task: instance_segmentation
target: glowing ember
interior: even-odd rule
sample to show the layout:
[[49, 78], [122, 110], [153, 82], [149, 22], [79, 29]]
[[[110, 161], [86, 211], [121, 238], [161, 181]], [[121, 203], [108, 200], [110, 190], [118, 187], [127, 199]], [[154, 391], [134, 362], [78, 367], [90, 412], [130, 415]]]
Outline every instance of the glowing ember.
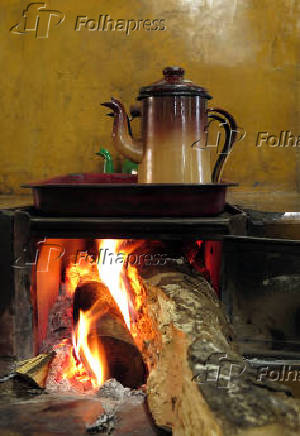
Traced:
[[[99, 255], [97, 259], [93, 259], [89, 256], [84, 256], [84, 252], [80, 254], [80, 261], [68, 266], [66, 272], [66, 292], [68, 296], [73, 296], [79, 284], [93, 281], [103, 283], [108, 289], [124, 319], [125, 324], [132, 335], [136, 335], [134, 325], [137, 314], [142, 305], [142, 297], [141, 286], [139, 282], [137, 269], [125, 260], [129, 253], [135, 248], [134, 244], [128, 244], [122, 240], [112, 240], [106, 239], [98, 241], [98, 249]], [[83, 391], [99, 388], [109, 376], [103, 347], [96, 333], [96, 321], [93, 309], [97, 302], [87, 311], [80, 310], [78, 321], [73, 327], [72, 344], [64, 342], [55, 348], [60, 351], [59, 364], [61, 372], [60, 376], [53, 376], [57, 383], [67, 383], [77, 390]]]

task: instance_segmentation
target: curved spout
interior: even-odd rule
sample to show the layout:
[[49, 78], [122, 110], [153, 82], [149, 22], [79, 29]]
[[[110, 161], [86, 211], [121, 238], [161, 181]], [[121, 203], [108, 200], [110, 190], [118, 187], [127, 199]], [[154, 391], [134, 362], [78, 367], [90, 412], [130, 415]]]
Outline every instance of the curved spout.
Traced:
[[142, 160], [143, 152], [142, 141], [134, 140], [130, 134], [129, 129], [129, 123], [127, 114], [124, 107], [121, 102], [111, 97], [111, 101], [105, 102], [101, 105], [107, 107], [113, 110], [114, 116], [113, 135], [113, 139], [114, 145], [117, 151], [129, 159], [136, 163], [140, 163]]

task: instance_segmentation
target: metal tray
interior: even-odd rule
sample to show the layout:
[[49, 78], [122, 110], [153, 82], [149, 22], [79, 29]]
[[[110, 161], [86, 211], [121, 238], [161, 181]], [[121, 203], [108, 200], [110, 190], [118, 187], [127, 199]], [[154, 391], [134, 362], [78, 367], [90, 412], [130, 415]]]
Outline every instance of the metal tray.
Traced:
[[183, 217], [215, 216], [224, 211], [226, 190], [230, 186], [237, 186], [233, 183], [211, 184], [138, 184], [136, 176], [121, 174], [73, 174], [24, 185], [22, 187], [33, 188], [34, 205], [38, 213], [56, 216], [102, 216], [121, 217], [129, 216], [144, 217], [148, 216], [155, 217]]

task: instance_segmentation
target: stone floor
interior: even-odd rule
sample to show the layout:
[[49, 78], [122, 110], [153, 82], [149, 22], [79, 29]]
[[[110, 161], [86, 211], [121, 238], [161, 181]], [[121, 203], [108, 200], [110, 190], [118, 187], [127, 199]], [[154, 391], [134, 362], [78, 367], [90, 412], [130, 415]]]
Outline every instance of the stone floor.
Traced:
[[[86, 425], [93, 423], [104, 411], [101, 404], [101, 400], [94, 397], [79, 397], [55, 396], [51, 394], [43, 394], [32, 399], [22, 400], [7, 401], [0, 400], [0, 436], [53, 436], [57, 435], [64, 436], [81, 436], [90, 434], [86, 432]], [[155, 428], [146, 408], [145, 404], [125, 401], [119, 408], [117, 415], [117, 420], [116, 427], [113, 433], [114, 436], [154, 436], [166, 433]]]

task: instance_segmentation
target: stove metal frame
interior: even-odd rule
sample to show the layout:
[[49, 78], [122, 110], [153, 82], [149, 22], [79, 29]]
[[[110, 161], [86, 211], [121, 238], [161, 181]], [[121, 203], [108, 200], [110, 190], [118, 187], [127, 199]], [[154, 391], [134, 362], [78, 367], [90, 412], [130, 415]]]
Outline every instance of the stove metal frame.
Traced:
[[[33, 317], [30, 291], [32, 276], [32, 267], [26, 267], [26, 261], [30, 262], [37, 243], [45, 238], [99, 238], [182, 240], [224, 240], [224, 261], [223, 268], [222, 299], [231, 317], [234, 311], [233, 300], [236, 290], [232, 279], [236, 273], [236, 261], [239, 257], [240, 250], [249, 250], [254, 251], [262, 249], [299, 253], [300, 241], [280, 240], [247, 236], [247, 232], [251, 232], [251, 222], [245, 212], [227, 204], [224, 213], [215, 217], [183, 218], [144, 218], [130, 217], [126, 218], [112, 217], [73, 217], [43, 216], [36, 213], [32, 207], [6, 211], [0, 211], [2, 250], [1, 251], [5, 261], [0, 267], [1, 275], [6, 279], [2, 282], [6, 305], [13, 314], [6, 326], [10, 334], [9, 352], [12, 358], [21, 359], [31, 357], [34, 353], [32, 317]], [[21, 258], [25, 266], [12, 268], [12, 263]]]
[[[234, 207], [227, 205], [224, 213], [215, 217], [183, 218], [144, 218], [130, 217], [126, 218], [114, 217], [105, 218], [101, 217], [75, 217], [43, 216], [36, 213], [32, 207], [22, 208], [11, 211], [2, 211], [2, 217], [10, 215], [11, 234], [4, 230], [2, 237], [10, 241], [11, 249], [10, 258], [14, 258], [14, 268], [6, 266], [14, 276], [7, 281], [5, 292], [10, 302], [11, 309], [14, 313], [14, 329], [12, 348], [17, 359], [25, 359], [34, 356], [34, 334], [32, 322], [33, 317], [31, 300], [32, 272], [31, 264], [38, 242], [46, 238], [99, 238], [174, 240], [189, 239], [222, 240], [225, 235], [246, 235], [247, 227], [247, 214]], [[3, 270], [3, 275], [8, 272]]]
[[30, 237], [40, 236], [44, 237], [63, 238], [87, 238], [91, 237], [95, 238], [144, 239], [180, 239], [184, 238], [212, 240], [219, 240], [223, 239], [224, 235], [247, 235], [247, 216], [243, 211], [227, 204], [224, 213], [215, 217], [201, 217], [197, 218], [185, 217], [176, 218], [168, 217], [161, 218], [117, 217], [75, 217], [45, 216], [35, 213], [33, 208], [17, 209], [15, 212], [15, 221], [20, 228], [25, 227]]

